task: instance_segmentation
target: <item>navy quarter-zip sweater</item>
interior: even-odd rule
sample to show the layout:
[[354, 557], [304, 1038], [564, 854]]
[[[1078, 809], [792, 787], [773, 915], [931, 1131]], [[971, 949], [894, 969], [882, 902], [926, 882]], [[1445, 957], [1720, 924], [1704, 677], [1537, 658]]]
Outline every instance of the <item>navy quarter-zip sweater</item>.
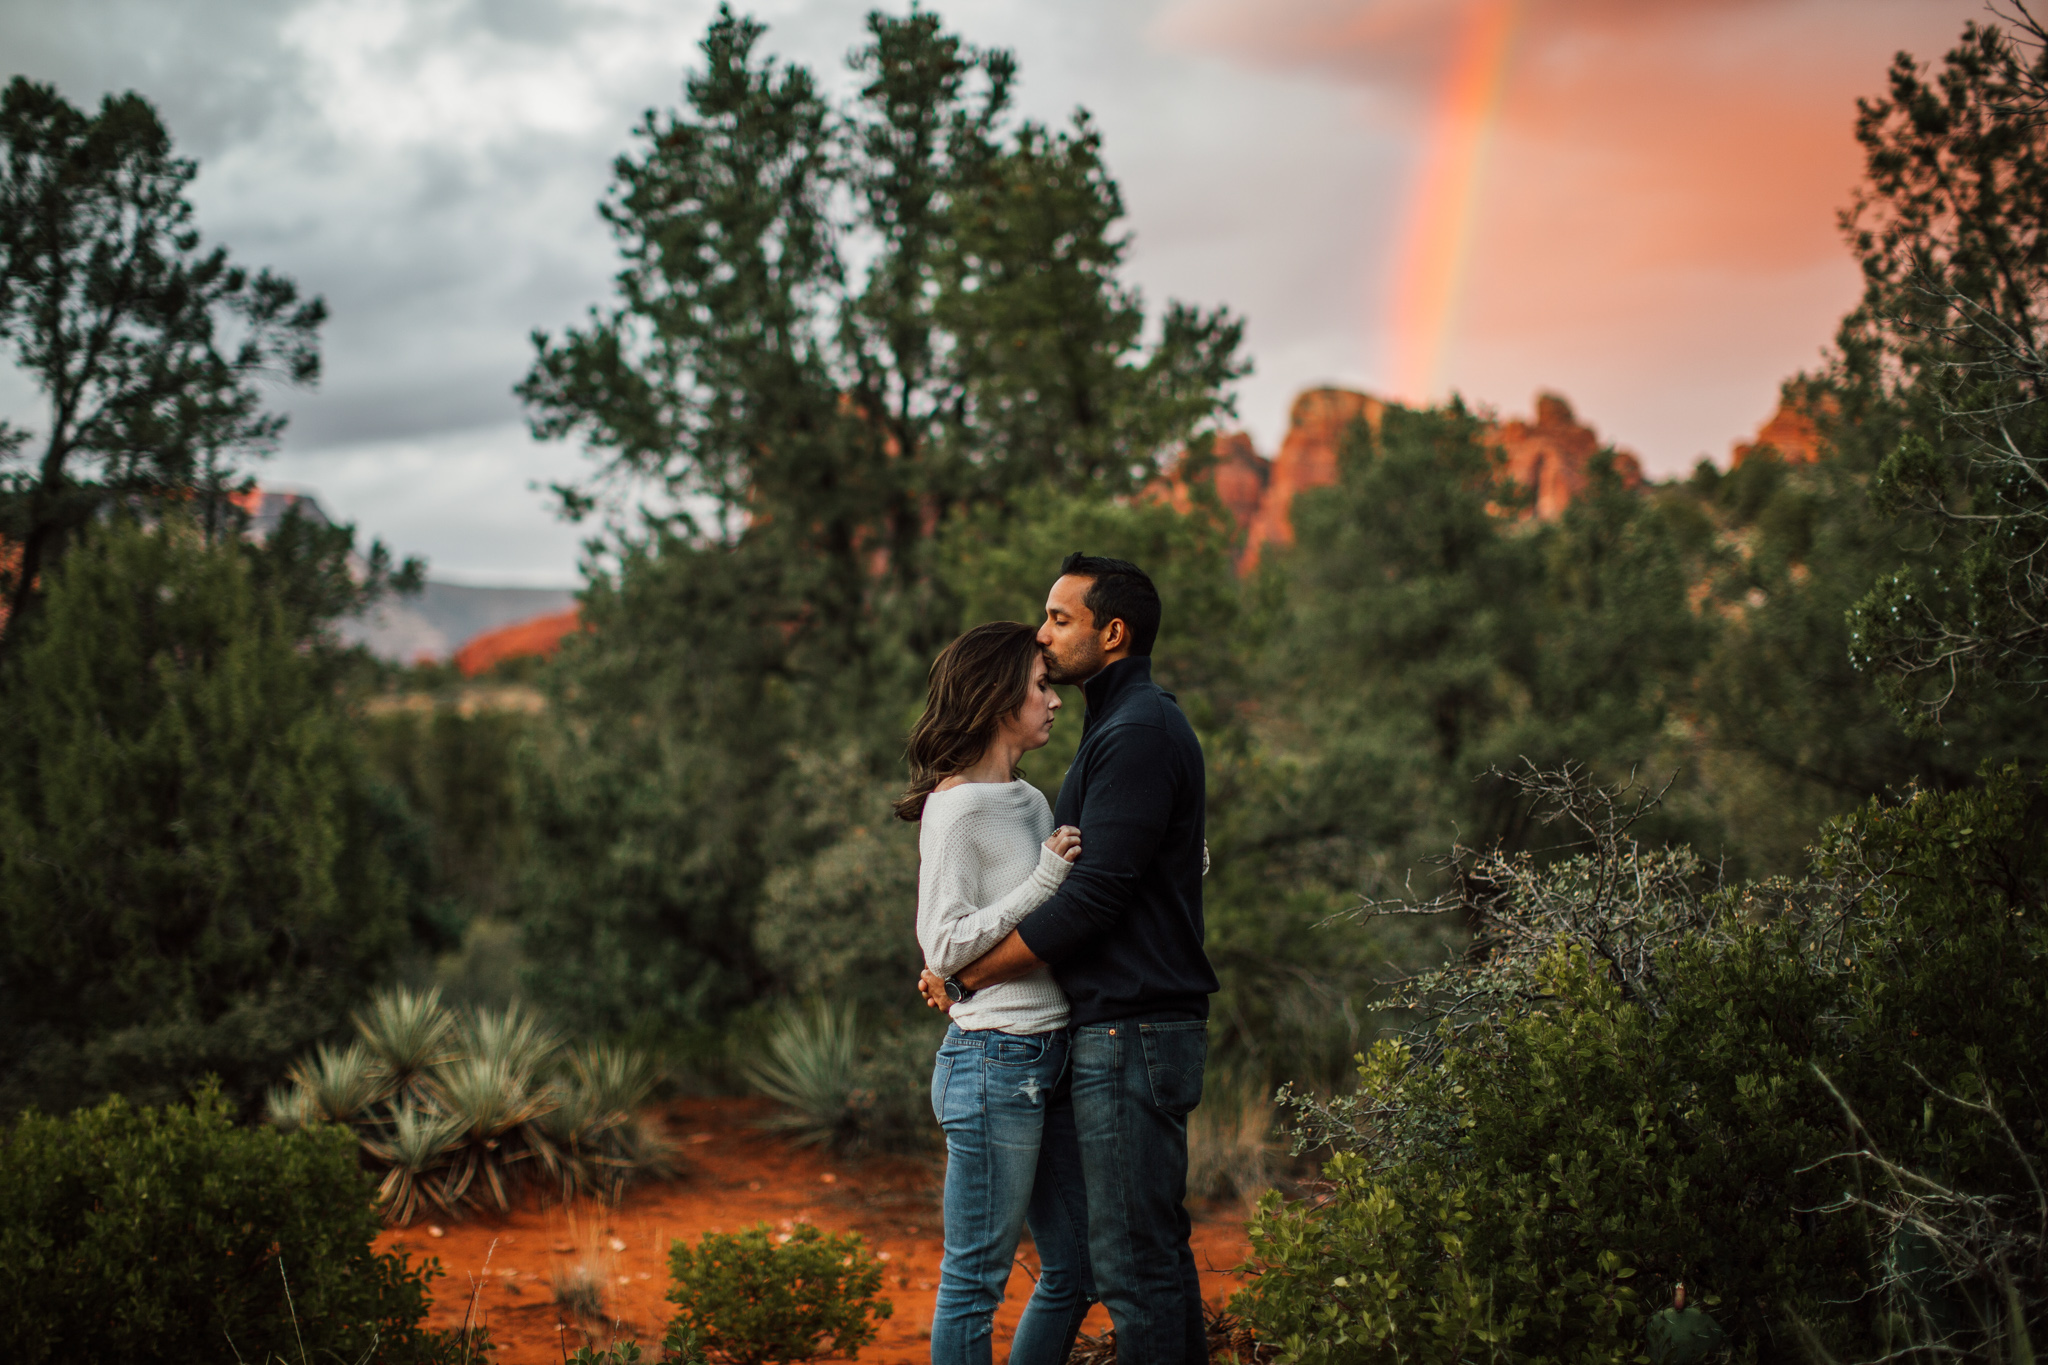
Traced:
[[1152, 681], [1149, 657], [1130, 657], [1111, 664], [1084, 685], [1087, 707], [1082, 739], [1054, 805], [1056, 824], [1079, 826], [1082, 852], [1059, 890], [1017, 926], [1024, 942], [1052, 971], [1071, 1002], [1073, 1026], [1137, 1017], [1207, 1018], [1209, 995], [1220, 987], [1204, 950], [1202, 887], [1206, 776], [1199, 742], [1173, 697]]

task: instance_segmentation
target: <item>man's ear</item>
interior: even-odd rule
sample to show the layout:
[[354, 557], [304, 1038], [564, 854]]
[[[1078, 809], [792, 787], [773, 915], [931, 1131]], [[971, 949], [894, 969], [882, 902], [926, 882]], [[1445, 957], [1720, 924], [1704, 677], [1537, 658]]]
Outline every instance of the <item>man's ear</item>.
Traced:
[[1128, 631], [1125, 621], [1120, 617], [1115, 617], [1103, 632], [1103, 647], [1105, 652], [1114, 652], [1128, 643]]

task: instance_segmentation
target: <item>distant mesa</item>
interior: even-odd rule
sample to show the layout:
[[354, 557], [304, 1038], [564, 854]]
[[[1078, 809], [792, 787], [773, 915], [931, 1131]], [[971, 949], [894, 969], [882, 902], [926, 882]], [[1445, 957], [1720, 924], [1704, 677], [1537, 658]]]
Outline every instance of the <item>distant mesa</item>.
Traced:
[[[377, 658], [401, 664], [456, 662], [467, 676], [474, 676], [505, 660], [525, 654], [550, 654], [574, 623], [574, 593], [568, 590], [470, 586], [429, 580], [418, 594], [388, 596], [368, 610], [337, 622], [336, 633], [345, 645], [360, 645]], [[301, 490], [255, 488], [234, 498], [250, 518], [248, 533], [258, 541], [273, 534], [286, 515], [294, 513], [321, 525], [331, 521], [313, 494]], [[367, 567], [352, 559], [351, 568], [360, 574]], [[482, 661], [473, 667], [463, 662], [464, 655]]]
[[527, 657], [547, 657], [555, 653], [566, 636], [579, 627], [579, 611], [573, 607], [566, 611], [539, 616], [478, 635], [455, 652], [453, 662], [465, 677], [476, 677], [511, 659]]
[[[1216, 436], [1213, 462], [1201, 477], [1214, 486], [1219, 500], [1247, 535], [1238, 566], [1244, 572], [1255, 566], [1265, 545], [1292, 545], [1291, 503], [1300, 492], [1337, 483], [1339, 451], [1349, 429], [1358, 422], [1377, 435], [1387, 406], [1369, 394], [1340, 388], [1314, 388], [1301, 393], [1292, 404], [1288, 431], [1275, 459], [1260, 457], [1246, 433], [1230, 432]], [[1533, 493], [1533, 504], [1519, 514], [1545, 521], [1559, 516], [1590, 485], [1592, 459], [1606, 449], [1594, 429], [1578, 420], [1566, 398], [1548, 391], [1537, 395], [1534, 419], [1514, 419], [1489, 426], [1487, 436], [1506, 456], [1501, 478]], [[1644, 482], [1639, 459], [1627, 450], [1613, 450], [1615, 469], [1629, 488]], [[1189, 506], [1184, 480], [1176, 473], [1161, 492], [1178, 507]]]

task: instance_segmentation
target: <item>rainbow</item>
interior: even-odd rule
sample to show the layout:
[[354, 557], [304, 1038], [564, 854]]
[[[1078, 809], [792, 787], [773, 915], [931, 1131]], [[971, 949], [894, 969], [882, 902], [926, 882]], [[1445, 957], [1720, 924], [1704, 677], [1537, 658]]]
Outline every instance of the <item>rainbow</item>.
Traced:
[[1437, 102], [1420, 169], [1394, 254], [1390, 326], [1394, 397], [1413, 402], [1435, 401], [1442, 383], [1448, 348], [1468, 274], [1482, 181], [1505, 90], [1511, 47], [1524, 0], [1466, 0]]

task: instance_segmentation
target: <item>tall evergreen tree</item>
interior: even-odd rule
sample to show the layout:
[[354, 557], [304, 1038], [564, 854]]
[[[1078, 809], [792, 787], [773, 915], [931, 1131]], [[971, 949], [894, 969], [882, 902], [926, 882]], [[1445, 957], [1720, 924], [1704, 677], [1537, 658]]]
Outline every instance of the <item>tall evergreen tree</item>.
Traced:
[[683, 510], [617, 524], [618, 571], [595, 579], [586, 595], [587, 634], [568, 650], [543, 772], [528, 786], [547, 855], [529, 897], [529, 946], [586, 984], [565, 1004], [616, 1022], [647, 1013], [672, 1021], [723, 1008], [777, 986], [751, 931], [771, 863], [794, 863], [834, 841], [833, 820], [814, 818], [795, 752], [844, 753], [871, 784], [892, 778], [926, 660], [960, 627], [960, 601], [933, 557], [937, 535], [967, 508], [999, 516], [1035, 487], [1100, 498], [1132, 491], [1157, 474], [1160, 458], [1224, 408], [1223, 386], [1239, 372], [1240, 325], [1225, 314], [1170, 306], [1148, 346], [1142, 300], [1119, 282], [1121, 202], [1086, 117], [1055, 131], [1012, 116], [1013, 60], [968, 46], [927, 13], [870, 16], [868, 43], [851, 58], [859, 93], [835, 108], [808, 71], [757, 55], [763, 27], [720, 9], [679, 112], [649, 117], [603, 208], [625, 256], [617, 302], [559, 338], [542, 335], [523, 393], [539, 435], [580, 438], [600, 461], [592, 484], [560, 490], [572, 513], [622, 505], [652, 486]]
[[[186, 192], [197, 166], [173, 153], [170, 136], [147, 101], [134, 94], [107, 97], [97, 115], [77, 110], [50, 87], [17, 76], [0, 97], [0, 335], [47, 404], [41, 429], [0, 428], [0, 608], [19, 621], [33, 604], [39, 582], [71, 538], [99, 511], [125, 498], [200, 494], [211, 515], [231, 515], [221, 496], [232, 482], [234, 458], [270, 448], [284, 420], [264, 411], [255, 381], [269, 375], [308, 385], [318, 376], [317, 330], [326, 313], [320, 299], [302, 300], [291, 280], [231, 265], [224, 248], [202, 249]], [[0, 636], [0, 652], [8, 651], [19, 633]]]
[[88, 528], [47, 579], [45, 606], [21, 628], [6, 726], [0, 726], [0, 1107], [63, 1107], [118, 1090], [152, 1103], [177, 1098], [205, 1073], [219, 1074], [235, 1097], [248, 1102], [312, 1040], [335, 1028], [407, 938], [418, 884], [402, 858], [404, 823], [366, 776], [326, 668], [287, 597], [263, 581], [257, 548], [209, 540], [183, 509], [147, 527], [124, 515]]
[[2016, 31], [1971, 24], [1937, 71], [1899, 54], [1884, 96], [1861, 102], [1856, 134], [1866, 153], [1869, 180], [1844, 222], [1865, 277], [1865, 297], [1843, 325], [1834, 382], [1838, 424], [1886, 434], [1870, 486], [1880, 513], [1901, 518], [1903, 551], [1854, 609], [1852, 651], [1910, 717], [1939, 724], [1958, 698], [1973, 707], [1985, 691], [2016, 682], [2032, 697], [2048, 684], [2048, 365], [2048, 225], [2048, 32], [2021, 7]]

